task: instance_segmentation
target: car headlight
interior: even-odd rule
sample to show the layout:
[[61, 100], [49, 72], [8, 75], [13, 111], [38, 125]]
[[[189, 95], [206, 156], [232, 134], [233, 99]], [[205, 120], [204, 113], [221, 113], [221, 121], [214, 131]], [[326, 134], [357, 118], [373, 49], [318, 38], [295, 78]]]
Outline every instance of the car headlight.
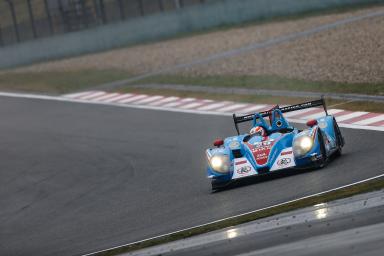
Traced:
[[228, 156], [226, 155], [214, 155], [210, 160], [210, 164], [213, 170], [218, 171], [216, 172], [224, 173], [229, 172], [230, 166], [230, 161]]
[[293, 151], [295, 156], [302, 156], [309, 152], [312, 148], [314, 143], [312, 138], [310, 136], [304, 135], [306, 136], [297, 137], [299, 138], [295, 139], [293, 146]]

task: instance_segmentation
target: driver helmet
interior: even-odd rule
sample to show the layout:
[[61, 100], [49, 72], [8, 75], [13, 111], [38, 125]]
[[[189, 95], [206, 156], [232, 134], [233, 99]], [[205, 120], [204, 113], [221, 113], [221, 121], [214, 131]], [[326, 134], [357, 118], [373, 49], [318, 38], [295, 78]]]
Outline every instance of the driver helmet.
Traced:
[[250, 131], [250, 133], [251, 135], [264, 136], [262, 137], [266, 136], [266, 132], [264, 128], [261, 126], [257, 126], [253, 127]]

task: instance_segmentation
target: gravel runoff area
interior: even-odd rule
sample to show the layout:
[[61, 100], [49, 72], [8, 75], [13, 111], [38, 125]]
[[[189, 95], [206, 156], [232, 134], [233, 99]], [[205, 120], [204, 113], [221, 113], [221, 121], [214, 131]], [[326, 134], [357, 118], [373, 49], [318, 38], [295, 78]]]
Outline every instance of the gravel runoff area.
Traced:
[[[378, 83], [384, 81], [384, 17], [382, 16], [348, 24], [338, 28], [307, 37], [243, 55], [216, 61], [210, 64], [176, 71], [178, 74], [195, 75], [274, 75], [285, 77], [316, 81], [329, 81], [359, 83]], [[38, 64], [22, 68], [16, 69], [17, 72], [74, 71], [86, 69], [97, 70], [124, 70], [131, 74], [140, 74], [158, 70], [165, 67], [187, 62], [228, 50], [245, 46], [252, 43], [261, 42], [278, 36], [301, 31], [349, 17], [376, 11], [384, 11], [384, 5], [335, 14], [330, 14], [283, 21], [275, 21], [222, 30], [154, 43], [118, 49], [105, 52]]]

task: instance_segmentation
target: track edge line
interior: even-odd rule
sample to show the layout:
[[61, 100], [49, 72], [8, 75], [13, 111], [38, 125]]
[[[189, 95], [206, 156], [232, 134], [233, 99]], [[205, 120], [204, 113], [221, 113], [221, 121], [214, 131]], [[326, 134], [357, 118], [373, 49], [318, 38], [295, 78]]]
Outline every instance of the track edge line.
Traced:
[[90, 253], [84, 254], [81, 256], [97, 256], [116, 255], [150, 247], [202, 234], [236, 225], [242, 224], [260, 219], [314, 205], [318, 203], [323, 203], [348, 197], [355, 195], [382, 189], [384, 186], [384, 173], [376, 176], [328, 190], [306, 196], [277, 204], [259, 209], [210, 222], [184, 229], [179, 230], [130, 243], [125, 244]]

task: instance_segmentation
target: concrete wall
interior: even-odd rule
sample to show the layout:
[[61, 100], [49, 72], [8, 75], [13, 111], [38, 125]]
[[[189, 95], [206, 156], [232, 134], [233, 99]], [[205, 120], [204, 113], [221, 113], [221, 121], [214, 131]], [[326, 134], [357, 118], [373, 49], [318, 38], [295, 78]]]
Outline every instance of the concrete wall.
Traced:
[[0, 49], [0, 69], [8, 68], [45, 60], [54, 59], [100, 51], [122, 46], [158, 39], [165, 38], [182, 33], [196, 31], [222, 25], [237, 24], [248, 21], [295, 14], [317, 10], [329, 9], [347, 5], [377, 3], [383, 3], [384, 0], [223, 0], [218, 2], [190, 7], [177, 11], [153, 15], [139, 18], [120, 23], [111, 24], [83, 31], [70, 33], [23, 43], [6, 47]]

